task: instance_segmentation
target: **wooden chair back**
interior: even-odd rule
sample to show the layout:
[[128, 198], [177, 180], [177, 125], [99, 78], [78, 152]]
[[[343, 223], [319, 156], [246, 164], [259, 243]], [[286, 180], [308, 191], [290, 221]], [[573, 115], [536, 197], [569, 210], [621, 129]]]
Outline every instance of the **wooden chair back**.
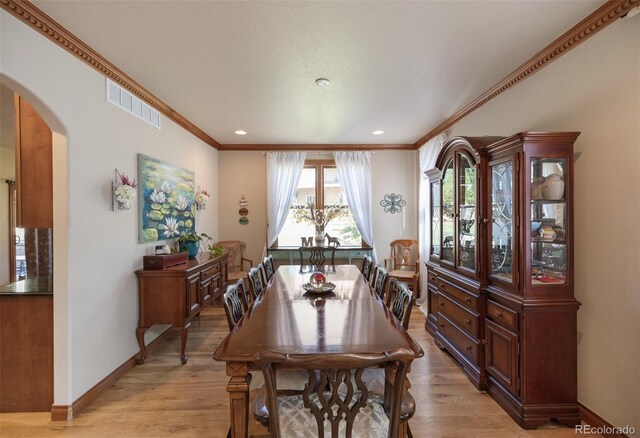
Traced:
[[375, 270], [376, 268], [375, 280], [373, 284], [373, 287], [378, 296], [384, 301], [385, 290], [387, 285], [388, 275], [388, 271], [383, 267], [377, 264]]
[[363, 275], [367, 280], [368, 282], [373, 263], [372, 258], [369, 256], [364, 256], [362, 264], [361, 271]]
[[330, 263], [331, 267], [335, 270], [335, 247], [312, 246], [310, 247], [299, 247], [299, 254], [300, 272], [305, 272], [304, 267], [309, 265], [310, 270], [321, 269], [327, 264], [327, 259], [326, 254], [329, 253], [331, 262]]
[[385, 266], [389, 272], [389, 277], [397, 278], [400, 282], [405, 282], [409, 284], [416, 297], [420, 297], [419, 280], [419, 248], [417, 240], [405, 239], [401, 239], [391, 242], [391, 253], [389, 258], [385, 260]]
[[254, 360], [263, 373], [269, 402], [270, 420], [270, 436], [274, 438], [283, 436], [280, 430], [278, 394], [276, 388], [276, 367], [281, 365], [287, 368], [294, 368], [306, 370], [309, 377], [303, 392], [304, 408], [308, 409], [316, 420], [317, 432], [314, 436], [324, 437], [325, 421], [330, 426], [331, 436], [337, 438], [341, 422], [345, 422], [346, 437], [351, 438], [353, 425], [360, 409], [368, 403], [369, 392], [361, 377], [365, 369], [375, 367], [393, 368], [395, 372], [392, 384], [385, 388], [392, 394], [385, 394], [385, 399], [390, 401], [384, 408], [389, 420], [387, 437], [398, 437], [400, 429], [400, 410], [406, 372], [413, 358], [413, 353], [402, 348], [382, 355], [333, 354], [325, 355], [283, 354], [268, 351], [257, 353]]
[[391, 246], [390, 261], [391, 265], [386, 268], [391, 271], [394, 270], [417, 271], [419, 270], [418, 263], [419, 265], [419, 248], [417, 240], [405, 239], [391, 241], [390, 248]]
[[229, 326], [229, 330], [233, 330], [233, 329], [244, 315], [248, 308], [245, 285], [243, 279], [239, 279], [236, 283], [229, 285], [223, 295], [223, 301], [228, 324]]
[[262, 275], [262, 270], [260, 266], [255, 266], [250, 269], [248, 273], [252, 302], [256, 300], [260, 296], [264, 290], [264, 287]]
[[246, 245], [244, 242], [235, 240], [233, 241], [221, 241], [217, 243], [223, 246], [229, 252], [228, 261], [228, 272], [233, 272], [244, 271], [245, 262], [248, 266], [247, 269], [253, 265], [252, 261], [246, 258], [245, 257], [245, 253]]
[[265, 278], [265, 284], [269, 282], [273, 276], [275, 272], [274, 264], [272, 255], [268, 255], [270, 256], [265, 257], [262, 262]]
[[[415, 303], [415, 299], [414, 295], [407, 284], [403, 282], [399, 282], [396, 278], [390, 278], [389, 283], [387, 303], [390, 307], [393, 314], [402, 324], [405, 329], [408, 329], [412, 308]], [[395, 297], [391, 303], [392, 292], [395, 291]]]

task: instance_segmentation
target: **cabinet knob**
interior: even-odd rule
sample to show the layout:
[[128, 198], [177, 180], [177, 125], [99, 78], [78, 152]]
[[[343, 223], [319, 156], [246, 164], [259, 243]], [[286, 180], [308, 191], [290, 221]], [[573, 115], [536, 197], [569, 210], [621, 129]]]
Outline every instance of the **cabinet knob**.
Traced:
[[489, 223], [489, 219], [488, 218], [484, 218], [483, 221], [484, 225], [485, 224]]
[[465, 297], [464, 300], [465, 302], [470, 303], [471, 303], [471, 299], [469, 297]]
[[441, 327], [442, 328], [446, 327], [445, 326], [445, 324], [442, 323], [438, 325]]
[[471, 345], [467, 345], [466, 348], [467, 352], [468, 351], [472, 350], [472, 346]]
[[444, 302], [440, 302], [439, 304], [441, 307], [445, 307], [445, 303]]
[[483, 340], [481, 341], [483, 345], [485, 345], [489, 342], [485, 339], [481, 339]]
[[502, 312], [498, 311], [495, 311], [495, 316], [500, 317], [504, 316], [503, 315]]
[[444, 283], [440, 283], [439, 286], [440, 288], [445, 289], [445, 284]]
[[465, 319], [465, 324], [470, 325], [471, 323], [472, 322], [468, 319]]

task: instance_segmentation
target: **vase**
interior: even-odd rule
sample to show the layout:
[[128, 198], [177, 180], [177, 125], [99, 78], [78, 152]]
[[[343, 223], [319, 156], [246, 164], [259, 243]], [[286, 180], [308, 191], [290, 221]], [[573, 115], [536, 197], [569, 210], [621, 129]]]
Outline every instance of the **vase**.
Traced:
[[556, 174], [551, 174], [547, 176], [542, 186], [542, 192], [544, 200], [562, 200], [564, 193], [564, 181], [562, 175]]
[[179, 245], [180, 251], [185, 252], [187, 252], [189, 260], [190, 259], [195, 259], [199, 251], [199, 242], [195, 241], [191, 241], [189, 242], [180, 242]]
[[314, 240], [315, 246], [324, 246], [325, 237], [324, 230], [316, 230], [316, 235], [315, 233]]

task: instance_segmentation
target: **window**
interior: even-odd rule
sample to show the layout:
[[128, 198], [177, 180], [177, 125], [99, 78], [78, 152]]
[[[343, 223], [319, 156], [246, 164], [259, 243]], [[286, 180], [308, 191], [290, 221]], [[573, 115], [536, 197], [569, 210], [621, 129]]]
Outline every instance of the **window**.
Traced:
[[[334, 160], [306, 160], [297, 189], [296, 196], [293, 200], [291, 210], [305, 208], [312, 203], [317, 209], [321, 206], [334, 206], [338, 205], [345, 206], [344, 213], [338, 217], [328, 222], [325, 232], [332, 237], [336, 237], [342, 246], [362, 246], [362, 239], [360, 233], [346, 204], [346, 198], [339, 181], [337, 169]], [[307, 221], [297, 221], [291, 211], [278, 237], [277, 246], [292, 246], [297, 247], [301, 245], [301, 238], [307, 238], [315, 235], [315, 229], [313, 224]]]

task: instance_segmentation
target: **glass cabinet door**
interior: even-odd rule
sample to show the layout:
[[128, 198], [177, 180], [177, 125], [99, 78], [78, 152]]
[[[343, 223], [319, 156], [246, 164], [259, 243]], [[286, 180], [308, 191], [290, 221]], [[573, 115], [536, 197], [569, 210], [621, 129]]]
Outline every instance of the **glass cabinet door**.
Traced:
[[441, 256], [441, 260], [453, 264], [454, 260], [454, 243], [455, 225], [454, 221], [455, 213], [455, 189], [454, 162], [452, 158], [446, 166], [443, 174], [442, 187], [442, 233]]
[[440, 183], [431, 183], [431, 255], [440, 256], [440, 242], [441, 238], [440, 233]]
[[458, 228], [459, 248], [457, 264], [462, 267], [475, 270], [476, 262], [476, 171], [475, 164], [471, 162], [466, 155], [459, 154], [458, 191]]
[[513, 279], [514, 230], [513, 214], [514, 182], [514, 165], [512, 160], [490, 165], [491, 197], [491, 218], [489, 230], [489, 240], [491, 247], [491, 276], [512, 283]]
[[565, 195], [566, 189], [565, 183], [566, 159], [562, 158], [532, 158], [531, 164], [531, 284], [536, 285], [564, 284], [566, 280], [567, 258], [567, 208]]

